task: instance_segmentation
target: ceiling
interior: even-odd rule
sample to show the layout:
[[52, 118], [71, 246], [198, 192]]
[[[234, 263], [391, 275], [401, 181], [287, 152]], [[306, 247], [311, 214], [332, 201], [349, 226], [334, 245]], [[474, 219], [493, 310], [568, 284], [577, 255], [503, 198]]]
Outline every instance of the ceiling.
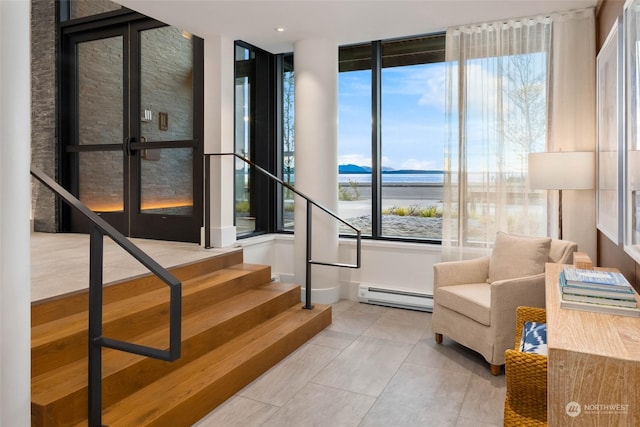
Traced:
[[[451, 26], [530, 16], [595, 6], [598, 0], [385, 0], [286, 0], [282, 1], [260, 0], [116, 0], [122, 5], [204, 38], [214, 35], [222, 35], [233, 40], [242, 40], [273, 53], [292, 52], [295, 41], [320, 38], [334, 40], [336, 44], [341, 45], [442, 31]], [[277, 27], [284, 28], [282, 32], [275, 31]]]

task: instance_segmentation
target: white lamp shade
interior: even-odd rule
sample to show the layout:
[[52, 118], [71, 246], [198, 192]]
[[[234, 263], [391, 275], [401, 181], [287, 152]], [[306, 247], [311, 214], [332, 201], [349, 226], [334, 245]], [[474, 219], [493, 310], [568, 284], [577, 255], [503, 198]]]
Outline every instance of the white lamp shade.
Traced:
[[528, 157], [529, 183], [531, 189], [560, 190], [570, 190], [593, 189], [595, 181], [595, 156], [594, 152], [542, 152], [540, 153], [530, 153]]

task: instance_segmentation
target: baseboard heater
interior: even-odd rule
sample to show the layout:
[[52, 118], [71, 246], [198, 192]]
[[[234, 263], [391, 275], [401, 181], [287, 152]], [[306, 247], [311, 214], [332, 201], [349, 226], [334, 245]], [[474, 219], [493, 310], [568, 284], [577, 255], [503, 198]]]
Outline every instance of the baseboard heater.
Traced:
[[376, 287], [360, 283], [358, 291], [358, 301], [364, 303], [408, 309], [431, 312], [433, 308], [433, 296], [430, 294], [420, 293]]

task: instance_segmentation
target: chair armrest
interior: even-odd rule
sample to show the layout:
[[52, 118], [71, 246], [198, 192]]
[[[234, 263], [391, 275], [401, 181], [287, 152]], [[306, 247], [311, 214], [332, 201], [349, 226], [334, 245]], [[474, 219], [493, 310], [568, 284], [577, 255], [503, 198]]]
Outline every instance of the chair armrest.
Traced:
[[541, 307], [545, 307], [545, 273], [541, 273], [536, 275], [513, 279], [509, 279], [497, 281], [491, 284], [491, 319], [490, 321], [492, 325], [501, 325], [496, 333], [505, 337], [509, 337], [509, 343], [513, 342], [514, 326], [516, 323], [516, 312], [518, 306]]
[[437, 263], [433, 265], [434, 277], [434, 290], [439, 287], [444, 286], [465, 284], [485, 282], [488, 277], [490, 256], [483, 256], [483, 257], [467, 260], [453, 261]]

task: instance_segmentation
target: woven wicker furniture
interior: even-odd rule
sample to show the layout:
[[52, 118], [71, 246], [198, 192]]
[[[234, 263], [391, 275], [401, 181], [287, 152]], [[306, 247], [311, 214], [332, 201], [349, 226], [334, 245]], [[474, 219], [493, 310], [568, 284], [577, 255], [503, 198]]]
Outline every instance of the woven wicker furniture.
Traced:
[[505, 354], [506, 396], [504, 410], [504, 426], [547, 426], [547, 373], [548, 359], [546, 355], [523, 352], [519, 351], [521, 334], [525, 322], [533, 322], [546, 323], [546, 310], [541, 308], [525, 307], [517, 307], [514, 349], [506, 349]]

